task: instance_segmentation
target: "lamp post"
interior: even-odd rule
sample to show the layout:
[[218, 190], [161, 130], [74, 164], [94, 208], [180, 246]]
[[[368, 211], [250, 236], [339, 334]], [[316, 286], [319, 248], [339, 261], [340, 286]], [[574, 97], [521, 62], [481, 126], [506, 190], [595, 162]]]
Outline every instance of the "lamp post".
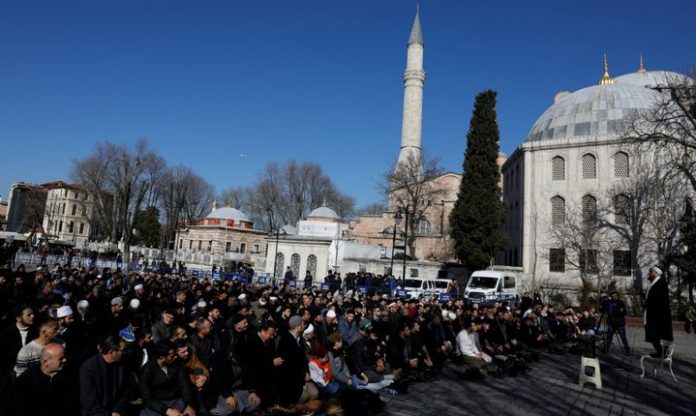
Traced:
[[409, 207], [408, 205], [404, 211], [405, 228], [404, 226], [404, 251], [403, 258], [402, 275], [402, 279], [401, 284], [403, 290], [405, 287], [406, 259], [406, 257], [408, 246], [408, 236], [409, 214]]
[[399, 211], [398, 211], [394, 214], [393, 219], [394, 217], [394, 223], [392, 239], [392, 247], [390, 263], [390, 274], [394, 275], [393, 274], [394, 256], [394, 255], [396, 236], [396, 231], [403, 217]]

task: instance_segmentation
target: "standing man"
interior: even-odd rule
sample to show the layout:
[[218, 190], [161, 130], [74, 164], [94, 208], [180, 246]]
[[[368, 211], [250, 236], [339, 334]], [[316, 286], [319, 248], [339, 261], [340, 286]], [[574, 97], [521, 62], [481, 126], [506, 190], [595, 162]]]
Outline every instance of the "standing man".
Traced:
[[624, 348], [624, 355], [630, 355], [630, 350], [625, 330], [626, 305], [622, 300], [618, 299], [618, 293], [615, 291], [611, 291], [610, 298], [607, 303], [607, 337], [606, 352], [608, 353], [612, 343], [614, 335], [614, 333], [618, 333]]
[[656, 358], [662, 357], [662, 348], [659, 341], [663, 340], [672, 341], [673, 339], [670, 304], [667, 280], [662, 275], [662, 271], [657, 265], [650, 268], [648, 277], [650, 284], [646, 293], [644, 322], [645, 326], [645, 340], [653, 345], [656, 352], [650, 355]]

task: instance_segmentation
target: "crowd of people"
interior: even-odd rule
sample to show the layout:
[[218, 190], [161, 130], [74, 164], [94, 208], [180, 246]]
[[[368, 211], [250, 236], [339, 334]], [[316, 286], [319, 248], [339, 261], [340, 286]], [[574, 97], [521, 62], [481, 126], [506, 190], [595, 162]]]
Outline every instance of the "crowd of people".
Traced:
[[[204, 280], [175, 274], [55, 267], [25, 271], [22, 265], [0, 269], [0, 316], [3, 326], [0, 335], [0, 415], [225, 415], [245, 413], [322, 413], [365, 414], [378, 412], [383, 404], [380, 395], [407, 394], [410, 383], [427, 382], [439, 376], [445, 367], [459, 369], [462, 378], [510, 375], [526, 371], [540, 352], [566, 353], [579, 349], [593, 352], [599, 338], [597, 312], [590, 310], [557, 309], [542, 302], [539, 296], [526, 295], [508, 304], [497, 302], [488, 305], [468, 304], [462, 298], [440, 303], [437, 298], [401, 299], [379, 291], [327, 290], [293, 288], [286, 282], [277, 287], [227, 280]], [[618, 332], [628, 353], [624, 330], [625, 306], [615, 295], [611, 301], [611, 334]], [[380, 275], [375, 281], [389, 281]]]

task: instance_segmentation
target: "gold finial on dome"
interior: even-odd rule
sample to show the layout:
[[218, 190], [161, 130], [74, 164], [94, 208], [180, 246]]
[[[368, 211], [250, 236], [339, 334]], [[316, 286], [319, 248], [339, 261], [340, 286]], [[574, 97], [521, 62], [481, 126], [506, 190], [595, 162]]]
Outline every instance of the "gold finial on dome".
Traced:
[[600, 85], [608, 85], [613, 84], [613, 80], [610, 76], [608, 72], [608, 63], [606, 54], [604, 54], [604, 74], [601, 80], [600, 81]]
[[639, 62], [639, 67], [638, 72], [641, 73], [645, 73], [646, 71], [646, 69], [644, 65], [644, 62], [642, 53], [640, 53]]

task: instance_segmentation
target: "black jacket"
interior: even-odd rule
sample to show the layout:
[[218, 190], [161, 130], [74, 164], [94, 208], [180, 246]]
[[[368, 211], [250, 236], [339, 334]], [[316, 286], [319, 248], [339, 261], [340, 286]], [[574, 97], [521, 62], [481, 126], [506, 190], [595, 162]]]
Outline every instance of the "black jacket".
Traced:
[[272, 343], [264, 343], [257, 333], [250, 333], [248, 337], [248, 347], [241, 361], [243, 382], [251, 391], [255, 391], [260, 397], [262, 402], [262, 406], [267, 407], [277, 402], [278, 398], [278, 394], [275, 385], [275, 379], [273, 361], [276, 355]]
[[668, 287], [667, 282], [664, 277], [660, 277], [648, 291], [646, 295], [645, 306], [646, 317], [645, 334], [647, 342], [658, 342], [661, 340], [673, 340], [672, 326]]
[[73, 390], [64, 371], [59, 372], [51, 377], [42, 372], [39, 364], [31, 366], [21, 374], [16, 383], [13, 399], [14, 414], [18, 416], [23, 415], [41, 415], [72, 416], [76, 415], [76, 407], [73, 399]]
[[[15, 364], [18, 352], [23, 347], [20, 332], [15, 323], [14, 322], [0, 332], [0, 371], [10, 371]], [[30, 327], [26, 339], [27, 344], [37, 337], [38, 333], [37, 329], [34, 327]]]
[[187, 377], [182, 369], [177, 365], [167, 366], [167, 374], [158, 366], [157, 360], [153, 359], [147, 362], [141, 371], [140, 386], [140, 392], [144, 405], [154, 411], [164, 414], [168, 408], [164, 403], [165, 400], [182, 399], [185, 405], [189, 406], [193, 406], [194, 398], [194, 393]]
[[278, 355], [283, 358], [284, 363], [277, 368], [278, 380], [278, 390], [280, 394], [280, 400], [282, 404], [292, 404], [297, 403], [302, 393], [305, 382], [305, 377], [308, 372], [308, 363], [306, 354], [304, 341], [300, 335], [300, 342], [298, 342], [290, 332], [286, 332], [281, 337], [278, 346]]
[[111, 371], [108, 370], [108, 365], [104, 360], [101, 354], [96, 354], [84, 362], [81, 367], [79, 375], [80, 381], [80, 399], [83, 416], [109, 416], [114, 412], [121, 414], [125, 414], [127, 403], [127, 384], [123, 366], [119, 364], [111, 364]]

